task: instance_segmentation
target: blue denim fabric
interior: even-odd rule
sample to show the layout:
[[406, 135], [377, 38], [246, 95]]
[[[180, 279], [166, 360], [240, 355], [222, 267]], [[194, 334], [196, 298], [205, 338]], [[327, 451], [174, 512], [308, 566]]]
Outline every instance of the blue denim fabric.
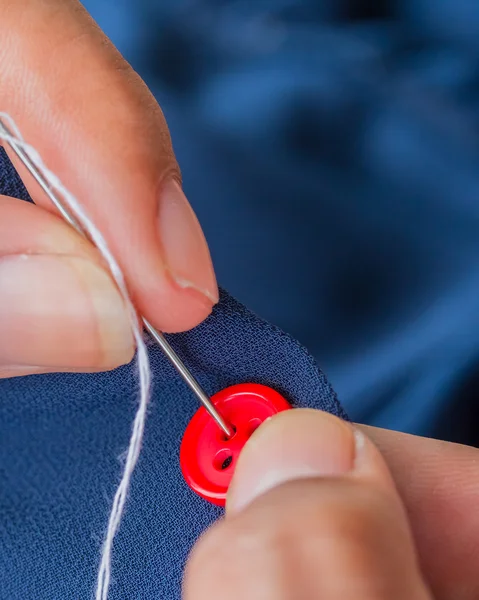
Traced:
[[[127, 446], [137, 398], [137, 378], [134, 364], [111, 373], [95, 375], [67, 374], [38, 376], [0, 381], [0, 600], [90, 600], [94, 587], [102, 536], [121, 469], [119, 457]], [[114, 549], [111, 600], [174, 600], [180, 598], [180, 586], [184, 561], [193, 543], [205, 528], [221, 515], [221, 510], [197, 497], [185, 484], [179, 468], [179, 447], [185, 428], [198, 407], [198, 403], [158, 348], [152, 344], [150, 351], [154, 384], [143, 447], [124, 518]], [[275, 388], [295, 405], [319, 408], [346, 418], [334, 392], [310, 355], [288, 335], [257, 317], [222, 290], [220, 303], [206, 323], [187, 333], [170, 337], [171, 343], [209, 394], [239, 382], [259, 382]], [[26, 192], [0, 150], [0, 193], [26, 198]]]

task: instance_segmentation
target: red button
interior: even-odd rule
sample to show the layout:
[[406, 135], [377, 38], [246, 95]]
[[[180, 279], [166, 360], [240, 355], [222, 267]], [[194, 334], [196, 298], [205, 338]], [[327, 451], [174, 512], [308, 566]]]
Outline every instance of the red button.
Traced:
[[211, 399], [218, 411], [235, 430], [234, 436], [228, 439], [212, 418], [203, 407], [196, 412], [185, 431], [180, 450], [180, 464], [185, 479], [190, 488], [203, 498], [219, 506], [225, 506], [226, 494], [233, 475], [237, 460], [243, 447], [256, 428], [268, 418], [292, 407], [280, 394], [270, 388], [259, 384], [240, 384], [225, 389], [214, 395]]

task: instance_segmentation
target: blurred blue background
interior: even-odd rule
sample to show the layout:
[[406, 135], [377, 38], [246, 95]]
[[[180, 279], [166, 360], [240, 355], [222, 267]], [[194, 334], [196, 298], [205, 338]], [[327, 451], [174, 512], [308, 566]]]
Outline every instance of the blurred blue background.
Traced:
[[87, 8], [151, 88], [166, 113], [188, 195], [206, 231], [221, 284], [252, 309], [294, 335], [307, 346], [325, 370], [351, 417], [362, 422], [478, 445], [479, 274], [479, 1], [467, 0], [83, 0]]

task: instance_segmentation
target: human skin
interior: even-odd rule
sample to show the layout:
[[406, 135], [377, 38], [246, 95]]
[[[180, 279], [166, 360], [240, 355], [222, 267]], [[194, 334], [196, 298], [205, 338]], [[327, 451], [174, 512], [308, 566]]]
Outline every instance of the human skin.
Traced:
[[[228, 498], [226, 516], [200, 539], [193, 551], [185, 574], [184, 600], [209, 600], [214, 597], [271, 600], [334, 599], [338, 598], [472, 600], [479, 596], [476, 556], [479, 544], [479, 455], [476, 449], [360, 426], [353, 427], [319, 411], [295, 410], [277, 416], [256, 431], [240, 457]], [[103, 234], [123, 270], [137, 310], [162, 331], [173, 332], [190, 329], [207, 317], [219, 296], [209, 251], [199, 224], [181, 188], [180, 172], [162, 111], [144, 84], [76, 0], [0, 0], [0, 110], [11, 114], [26, 139], [81, 202]], [[66, 225], [23, 167], [11, 156], [36, 205], [0, 196], [0, 378], [45, 372], [110, 370], [130, 361], [135, 348], [124, 304], [96, 249]]]
[[[103, 234], [121, 266], [138, 310], [163, 332], [177, 332], [195, 327], [210, 313], [219, 296], [209, 251], [199, 224], [181, 189], [181, 178], [162, 111], [143, 82], [104, 35], [79, 2], [71, 0], [0, 0], [0, 76], [0, 110], [12, 116], [26, 140], [38, 150], [46, 163], [80, 201]], [[57, 216], [53, 207], [25, 169], [10, 155], [37, 206], [30, 206], [0, 196], [0, 338], [10, 343], [0, 350], [0, 377], [52, 370], [104, 370], [129, 362], [133, 353], [133, 343], [125, 309], [95, 250], [71, 231]]]
[[184, 600], [209, 600], [220, 595], [231, 600], [341, 600], [348, 597], [360, 600], [473, 600], [479, 597], [477, 558], [479, 543], [479, 517], [475, 508], [479, 499], [479, 451], [473, 448], [369, 427], [351, 425], [320, 411], [298, 409], [280, 414], [261, 426], [246, 445], [239, 459], [228, 496], [226, 516], [202, 537], [190, 557], [184, 585]]

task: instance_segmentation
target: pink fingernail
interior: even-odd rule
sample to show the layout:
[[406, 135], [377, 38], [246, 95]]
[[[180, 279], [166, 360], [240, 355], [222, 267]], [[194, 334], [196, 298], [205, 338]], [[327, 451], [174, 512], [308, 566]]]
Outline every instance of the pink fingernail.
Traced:
[[0, 258], [0, 339], [8, 342], [0, 347], [0, 363], [4, 366], [38, 365], [38, 367], [99, 367], [110, 368], [129, 361], [133, 353], [134, 345], [127, 311], [113, 282], [107, 273], [93, 262], [78, 257], [59, 255], [21, 255]]
[[160, 195], [158, 214], [158, 224], [167, 267], [171, 276], [178, 286], [185, 289], [191, 289], [202, 294], [210, 305], [218, 303], [218, 288], [210, 254], [201, 226], [182, 189], [176, 180], [171, 179], [164, 184], [161, 190]]

